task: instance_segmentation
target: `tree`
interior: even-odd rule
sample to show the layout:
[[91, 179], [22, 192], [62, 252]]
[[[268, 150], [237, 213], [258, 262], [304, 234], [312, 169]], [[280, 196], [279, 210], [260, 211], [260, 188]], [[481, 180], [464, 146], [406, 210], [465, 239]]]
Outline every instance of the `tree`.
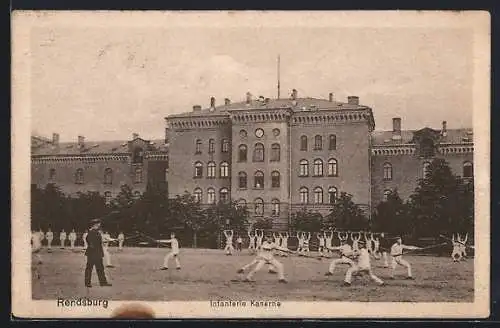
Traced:
[[334, 227], [341, 229], [350, 230], [363, 230], [368, 228], [368, 220], [361, 208], [355, 204], [352, 200], [353, 195], [343, 192], [342, 191], [340, 197], [336, 201], [330, 213], [327, 217], [325, 221], [325, 228]]
[[[192, 195], [186, 192], [182, 195], [178, 195], [173, 199], [169, 200], [168, 214], [164, 223], [164, 226], [171, 230], [190, 229], [188, 230], [192, 233], [193, 247], [197, 247], [197, 234], [206, 224], [207, 218], [204, 214], [199, 204]], [[183, 238], [187, 238], [186, 233]]]
[[146, 223], [143, 217], [141, 217], [140, 209], [138, 205], [139, 199], [133, 195], [133, 192], [131, 187], [127, 185], [123, 185], [120, 187], [120, 191], [115, 198], [114, 198], [109, 206], [109, 209], [120, 212], [116, 215], [115, 230], [119, 226], [121, 230], [128, 231], [144, 231], [146, 227]]
[[380, 202], [377, 206], [373, 218], [372, 231], [386, 232], [390, 234], [401, 235], [409, 234], [411, 231], [411, 227], [408, 216], [408, 206], [403, 202], [396, 189], [387, 195], [387, 200]]
[[321, 214], [313, 212], [305, 208], [303, 208], [293, 213], [291, 219], [291, 228], [296, 231], [303, 231], [316, 232], [322, 230], [323, 220]]
[[271, 218], [260, 218], [256, 220], [252, 227], [253, 229], [272, 230], [273, 226], [273, 222]]
[[453, 174], [447, 162], [443, 159], [433, 159], [429, 166], [426, 176], [418, 181], [418, 184], [414, 192], [410, 197], [409, 206], [409, 211], [413, 224], [415, 232], [418, 236], [431, 236], [436, 237], [440, 234], [452, 234], [464, 229], [472, 229], [473, 223], [474, 199], [472, 183], [468, 184], [463, 181], [463, 179]]
[[[98, 192], [87, 191], [86, 193], [78, 192], [75, 197], [66, 197], [68, 217], [66, 221], [67, 229], [75, 229], [79, 231], [86, 229], [90, 219], [95, 218], [102, 218], [112, 210], [105, 205], [105, 198]], [[113, 225], [103, 221], [103, 228], [112, 230]]]

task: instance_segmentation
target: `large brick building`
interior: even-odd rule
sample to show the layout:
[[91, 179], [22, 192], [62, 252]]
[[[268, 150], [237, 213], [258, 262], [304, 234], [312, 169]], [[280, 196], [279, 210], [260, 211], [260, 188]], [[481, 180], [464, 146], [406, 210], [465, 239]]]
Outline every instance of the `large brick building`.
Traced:
[[213, 97], [209, 107], [193, 106], [192, 111], [166, 117], [166, 138], [169, 144], [169, 169], [168, 176], [170, 197], [187, 192], [196, 196], [203, 205], [231, 199], [247, 205], [253, 218], [262, 217], [272, 217], [276, 228], [285, 228], [293, 212], [304, 207], [326, 215], [342, 190], [353, 195], [353, 200], [369, 214], [375, 205], [379, 203], [387, 192], [396, 188], [404, 199], [413, 191], [427, 164], [434, 157], [441, 156], [446, 158], [455, 172], [472, 178], [472, 155], [473, 151], [472, 132], [468, 130], [448, 130], [445, 121], [439, 130], [426, 128], [416, 131], [402, 131], [400, 118], [393, 119], [393, 131], [374, 131], [375, 121], [371, 107], [360, 105], [358, 97], [350, 96], [346, 102], [338, 102], [331, 93], [328, 99], [299, 98], [295, 89], [289, 99], [271, 99], [260, 97], [254, 100], [249, 93], [245, 102], [231, 103], [228, 98], [218, 107]]
[[138, 196], [143, 193], [149, 183], [154, 183], [157, 187], [166, 189], [166, 174], [168, 166], [168, 154], [164, 139], [151, 141], [142, 139], [134, 133], [131, 140], [117, 141], [97, 141], [87, 142], [83, 136], [79, 136], [75, 142], [59, 142], [59, 135], [54, 133], [52, 139], [32, 136], [31, 149], [31, 178], [32, 184], [43, 187], [49, 183], [57, 184], [67, 195], [74, 195], [78, 192], [96, 191], [101, 193], [108, 201], [117, 195], [122, 185], [128, 185], [132, 188], [134, 195]]

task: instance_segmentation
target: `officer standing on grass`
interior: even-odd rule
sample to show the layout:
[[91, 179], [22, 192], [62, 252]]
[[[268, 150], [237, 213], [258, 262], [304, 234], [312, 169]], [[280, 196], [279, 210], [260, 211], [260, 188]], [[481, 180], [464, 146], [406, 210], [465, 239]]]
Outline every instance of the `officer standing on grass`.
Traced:
[[112, 286], [107, 281], [104, 270], [103, 260], [104, 254], [102, 243], [102, 238], [101, 234], [99, 230], [102, 222], [98, 219], [93, 219], [90, 223], [90, 228], [86, 240], [88, 245], [85, 254], [87, 257], [87, 262], [85, 272], [85, 287], [92, 287], [91, 282], [91, 277], [94, 265], [96, 268], [96, 270], [100, 284], [100, 286]]

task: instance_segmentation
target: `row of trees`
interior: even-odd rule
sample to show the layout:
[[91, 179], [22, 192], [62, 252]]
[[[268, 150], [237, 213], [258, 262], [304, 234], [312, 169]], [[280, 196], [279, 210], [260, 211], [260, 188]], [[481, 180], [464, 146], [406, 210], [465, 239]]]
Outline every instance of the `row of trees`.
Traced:
[[[217, 247], [222, 229], [230, 228], [239, 233], [245, 233], [250, 217], [248, 209], [237, 206], [236, 202], [222, 203], [208, 207], [204, 207], [197, 203], [192, 195], [186, 194], [169, 199], [164, 189], [150, 185], [140, 197], [135, 197], [130, 186], [124, 185], [118, 195], [107, 205], [102, 195], [96, 192], [78, 193], [75, 198], [65, 195], [56, 185], [50, 184], [43, 189], [33, 186], [32, 191], [31, 205], [33, 229], [41, 228], [45, 230], [50, 227], [54, 231], [75, 229], [79, 231], [85, 230], [90, 219], [95, 217], [103, 218], [105, 229], [115, 233], [122, 231], [130, 233], [138, 231], [156, 238], [167, 237], [168, 232], [175, 231], [182, 239], [192, 241], [193, 247]], [[317, 231], [331, 227], [349, 230], [362, 230], [381, 231], [409, 236], [433, 236], [458, 232], [472, 232], [474, 224], [474, 196], [473, 183], [453, 175], [447, 163], [441, 159], [437, 159], [432, 162], [424, 179], [419, 180], [416, 190], [407, 201], [403, 201], [395, 191], [388, 195], [386, 200], [377, 205], [370, 221], [362, 210], [354, 203], [350, 194], [341, 193], [330, 214], [324, 217], [305, 208], [299, 210], [291, 215], [290, 230]], [[272, 229], [273, 223], [271, 218], [262, 218], [253, 223], [253, 228]]]

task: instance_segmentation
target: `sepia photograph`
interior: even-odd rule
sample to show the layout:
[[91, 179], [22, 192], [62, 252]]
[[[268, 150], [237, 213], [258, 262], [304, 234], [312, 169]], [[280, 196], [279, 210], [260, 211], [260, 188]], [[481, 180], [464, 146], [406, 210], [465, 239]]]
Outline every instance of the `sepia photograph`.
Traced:
[[83, 12], [18, 11], [12, 15], [13, 154], [12, 269], [13, 315], [28, 318], [108, 318], [130, 302], [151, 310], [155, 318], [353, 318], [360, 317], [431, 318], [487, 317], [489, 313], [489, 280], [490, 18], [488, 12], [399, 12], [395, 11], [307, 12]]

